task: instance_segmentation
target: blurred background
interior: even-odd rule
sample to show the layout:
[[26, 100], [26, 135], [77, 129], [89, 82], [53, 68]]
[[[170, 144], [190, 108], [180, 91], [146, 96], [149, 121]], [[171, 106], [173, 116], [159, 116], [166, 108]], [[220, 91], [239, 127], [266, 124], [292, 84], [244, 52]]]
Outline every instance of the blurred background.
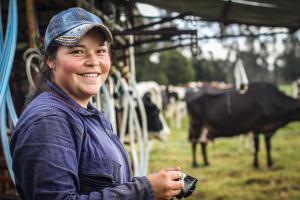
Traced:
[[[180, 166], [183, 171], [197, 178], [198, 182], [194, 193], [187, 199], [227, 200], [300, 199], [300, 122], [300, 109], [298, 109], [300, 68], [300, 2], [295, 0], [175, 0], [171, 1], [157, 0], [72, 0], [68, 1], [54, 0], [2, 0], [0, 20], [0, 45], [1, 61], [0, 76], [1, 136], [0, 177], [0, 199], [18, 199], [14, 184], [9, 147], [9, 140], [13, 129], [30, 96], [35, 88], [35, 82], [43, 61], [43, 43], [46, 26], [53, 15], [68, 8], [76, 6], [82, 7], [101, 17], [106, 25], [111, 29], [114, 36], [114, 42], [111, 47], [112, 70], [108, 80], [99, 93], [92, 101], [96, 107], [105, 113], [112, 123], [114, 130], [128, 150], [133, 164], [132, 168], [134, 175], [139, 176], [155, 172], [165, 167]], [[255, 117], [244, 110], [246, 109], [262, 111], [270, 118], [283, 121], [272, 130], [260, 135], [253, 125], [236, 130], [242, 123], [239, 119], [246, 119], [243, 123], [252, 122]], [[200, 112], [196, 108], [193, 116], [187, 106], [187, 91], [202, 97], [216, 99], [216, 89], [218, 94], [218, 98], [222, 95], [226, 115], [222, 115], [223, 110], [217, 113], [210, 113], [219, 106], [212, 99], [204, 104], [198, 102], [188, 104], [205, 107]], [[272, 134], [272, 166], [266, 161], [267, 150], [262, 140], [259, 153], [260, 167], [253, 168], [253, 155], [255, 151], [255, 138], [262, 138]], [[228, 120], [225, 137], [219, 137], [208, 142], [218, 123], [208, 122], [215, 119]], [[274, 95], [268, 89], [261, 93], [250, 93], [251, 84], [256, 82], [268, 83], [281, 91]], [[192, 119], [196, 123], [208, 116], [215, 116], [204, 121], [196, 137], [191, 139]], [[202, 161], [200, 144], [205, 142], [210, 165], [208, 166]], [[265, 100], [260, 106], [250, 107], [243, 98], [259, 102]], [[197, 166], [194, 162], [191, 144], [197, 144], [196, 152]], [[271, 122], [266, 123], [260, 118], [255, 118], [258, 125], [273, 126]], [[229, 118], [239, 112], [235, 119]], [[208, 134], [202, 132], [206, 127]], [[211, 88], [202, 92], [205, 87]], [[236, 105], [241, 106], [235, 110]]]

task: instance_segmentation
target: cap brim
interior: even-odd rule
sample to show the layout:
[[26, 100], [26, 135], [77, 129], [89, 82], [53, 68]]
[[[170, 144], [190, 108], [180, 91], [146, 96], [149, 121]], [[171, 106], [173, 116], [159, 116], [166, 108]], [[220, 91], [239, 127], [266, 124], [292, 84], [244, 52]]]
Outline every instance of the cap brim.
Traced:
[[104, 33], [106, 41], [110, 43], [113, 43], [113, 39], [112, 35], [110, 31], [105, 25], [99, 24], [84, 24], [77, 26], [68, 31], [54, 39], [57, 42], [65, 46], [72, 46], [78, 43], [85, 34], [90, 30], [94, 28], [96, 28], [100, 30]]

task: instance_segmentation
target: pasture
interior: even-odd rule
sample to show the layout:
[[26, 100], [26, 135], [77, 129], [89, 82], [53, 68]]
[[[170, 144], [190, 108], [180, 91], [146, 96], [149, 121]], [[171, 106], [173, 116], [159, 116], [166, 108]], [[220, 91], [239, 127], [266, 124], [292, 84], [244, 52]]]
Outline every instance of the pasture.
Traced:
[[[271, 169], [266, 166], [266, 158], [263, 139], [262, 137], [260, 144], [261, 146], [259, 154], [260, 168], [256, 171], [252, 166], [253, 155], [250, 148], [239, 148], [241, 141], [237, 137], [222, 139], [218, 139], [208, 144], [208, 155], [210, 163], [210, 167], [203, 167], [203, 162], [200, 153], [200, 146], [197, 146], [197, 157], [201, 167], [196, 169], [191, 167], [191, 146], [187, 139], [188, 121], [185, 117], [182, 129], [178, 130], [172, 128], [172, 132], [169, 138], [166, 142], [155, 141], [150, 156], [149, 172], [151, 173], [163, 168], [173, 166], [180, 166], [182, 170], [198, 178], [197, 188], [193, 195], [187, 199], [196, 200], [241, 200], [259, 200], [272, 199], [270, 200], [283, 199], [296, 200], [300, 199], [300, 122], [291, 123], [287, 126], [281, 129], [273, 136], [272, 145], [272, 153], [274, 165]], [[289, 87], [283, 86], [284, 91], [290, 95]], [[244, 138], [244, 142], [249, 142], [249, 138]]]

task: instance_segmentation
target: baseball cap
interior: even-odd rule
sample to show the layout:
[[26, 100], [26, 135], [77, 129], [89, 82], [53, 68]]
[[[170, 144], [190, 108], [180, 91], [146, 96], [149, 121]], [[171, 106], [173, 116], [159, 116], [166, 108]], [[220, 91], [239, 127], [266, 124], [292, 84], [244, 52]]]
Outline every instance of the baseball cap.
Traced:
[[75, 8], [70, 8], [57, 14], [57, 15], [53, 16], [48, 25], [46, 31], [44, 41], [45, 51], [53, 40], [54, 41], [65, 46], [72, 46], [78, 43], [83, 36], [90, 30], [93, 28], [97, 28], [103, 32], [107, 41], [112, 44], [113, 40], [112, 35], [109, 29], [105, 26], [100, 18], [94, 14], [89, 12], [82, 8], [78, 7], [73, 7]]

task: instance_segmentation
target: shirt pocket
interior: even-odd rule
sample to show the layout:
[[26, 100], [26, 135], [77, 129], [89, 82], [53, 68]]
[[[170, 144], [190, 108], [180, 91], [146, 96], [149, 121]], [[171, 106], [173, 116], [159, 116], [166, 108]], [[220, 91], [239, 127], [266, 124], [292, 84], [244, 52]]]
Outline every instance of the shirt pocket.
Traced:
[[94, 158], [90, 156], [84, 156], [79, 167], [79, 172], [80, 192], [82, 194], [88, 194], [95, 191], [100, 191], [108, 187], [113, 187], [119, 184], [120, 176], [120, 171], [121, 165], [118, 163], [108, 158]]

